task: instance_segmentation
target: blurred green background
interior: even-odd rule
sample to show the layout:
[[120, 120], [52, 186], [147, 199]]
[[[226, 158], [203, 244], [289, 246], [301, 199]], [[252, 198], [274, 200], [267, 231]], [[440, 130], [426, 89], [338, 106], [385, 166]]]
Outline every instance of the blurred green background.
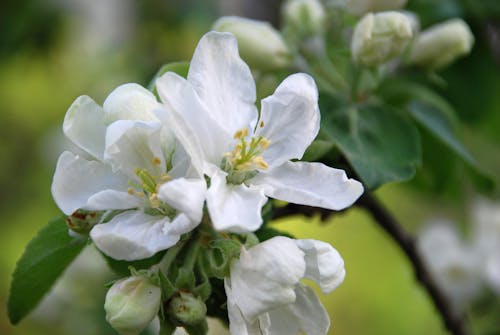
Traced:
[[[104, 284], [112, 278], [92, 249], [85, 253], [59, 283], [51, 296], [28, 318], [15, 327], [9, 324], [5, 307], [11, 273], [26, 244], [47, 221], [59, 213], [50, 195], [50, 185], [57, 156], [64, 147], [61, 126], [65, 112], [75, 98], [85, 93], [101, 103], [113, 88], [125, 82], [137, 82], [146, 85], [160, 66], [170, 61], [189, 60], [197, 42], [219, 15], [231, 13], [277, 19], [277, 15], [256, 5], [275, 9], [278, 1], [248, 2], [226, 1], [162, 0], [135, 1], [129, 0], [35, 0], [25, 1], [3, 0], [0, 4], [0, 168], [0, 211], [2, 215], [0, 242], [0, 334], [36, 335], [41, 334], [114, 334], [105, 322], [102, 307], [105, 291]], [[335, 216], [325, 224], [316, 219], [293, 218], [277, 222], [276, 226], [299, 237], [327, 240], [339, 250], [346, 262], [347, 276], [343, 286], [323, 299], [332, 318], [332, 331], [336, 334], [445, 334], [441, 321], [426, 293], [415, 281], [411, 266], [396, 245], [359, 208]], [[419, 12], [424, 26], [454, 16], [464, 16], [472, 26], [477, 39], [473, 53], [442, 73], [449, 85], [440, 89], [450, 100], [464, 122], [463, 141], [486, 171], [500, 182], [500, 16], [499, 1], [410, 0], [410, 8]], [[473, 184], [464, 174], [465, 167], [454, 158], [446, 156], [436, 142], [424, 142], [424, 167], [412, 182], [386, 186], [377, 192], [383, 201], [405, 225], [413, 233], [429, 218], [439, 216], [452, 218], [467, 231], [469, 202], [476, 196]], [[481, 321], [473, 321], [474, 329], [481, 329]], [[425, 168], [431, 168], [440, 173], [429, 174]]]

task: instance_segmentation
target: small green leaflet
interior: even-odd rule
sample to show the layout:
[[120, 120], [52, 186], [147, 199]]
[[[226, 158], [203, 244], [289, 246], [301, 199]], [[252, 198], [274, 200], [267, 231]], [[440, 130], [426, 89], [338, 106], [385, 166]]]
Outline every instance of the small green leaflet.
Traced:
[[7, 306], [9, 319], [12, 324], [16, 324], [27, 315], [30, 311], [34, 309], [64, 271], [82, 250], [87, 243], [88, 238], [80, 237], [73, 237], [69, 235], [64, 215], [59, 217], [48, 223], [38, 234], [35, 238], [31, 240], [17, 264], [13, 276]]
[[322, 131], [331, 138], [342, 152], [368, 189], [374, 189], [388, 182], [408, 180], [414, 176], [417, 167], [421, 165], [421, 150], [419, 133], [415, 126], [399, 110], [386, 106], [355, 106], [339, 103], [331, 98], [327, 100], [323, 99], [321, 108], [322, 114]]

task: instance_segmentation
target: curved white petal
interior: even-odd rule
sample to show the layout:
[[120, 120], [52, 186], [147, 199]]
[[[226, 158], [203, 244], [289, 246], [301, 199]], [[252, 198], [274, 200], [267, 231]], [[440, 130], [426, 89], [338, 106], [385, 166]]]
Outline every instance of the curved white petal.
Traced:
[[309, 145], [310, 145], [318, 133], [320, 124], [320, 114], [318, 104], [318, 93], [316, 85], [313, 79], [308, 74], [298, 73], [288, 77], [279, 85], [274, 94], [262, 100], [261, 115], [257, 127], [256, 134], [261, 135], [271, 141], [270, 145], [263, 153], [263, 158], [271, 167], [280, 165], [284, 162], [295, 158], [300, 159]]
[[105, 190], [97, 193], [93, 195], [88, 198], [87, 203], [83, 208], [93, 210], [121, 210], [142, 207], [146, 206], [146, 200], [137, 196], [133, 196], [128, 193], [124, 191], [109, 190]]
[[[110, 166], [97, 161], [90, 161], [77, 156], [70, 152], [66, 151], [59, 157], [52, 185], [52, 194], [56, 203], [63, 212], [68, 215], [81, 208], [90, 209], [124, 209], [136, 207], [138, 203], [138, 199], [127, 194], [128, 181], [127, 177], [117, 172], [113, 172]], [[115, 203], [113, 201], [113, 206], [106, 208], [94, 208], [88, 207], [89, 199], [99, 194], [101, 193], [101, 200], [107, 201], [106, 195], [113, 197], [120, 197], [122, 202], [121, 207], [114, 207]]]
[[149, 90], [135, 83], [127, 83], [118, 87], [111, 92], [104, 102], [103, 107], [106, 125], [118, 120], [131, 120], [154, 121], [158, 121], [153, 111], [161, 107], [156, 98]]
[[318, 283], [323, 293], [329, 293], [339, 286], [343, 281], [345, 277], [345, 273], [344, 262], [338, 251], [333, 248], [330, 244], [321, 241], [309, 239], [305, 239], [296, 241], [297, 246], [305, 253], [306, 271], [304, 276]]
[[[161, 141], [161, 122], [148, 122], [125, 120], [120, 120], [113, 123], [108, 127], [106, 135], [106, 143], [105, 160], [110, 162], [114, 170], [119, 170], [134, 178], [136, 177], [135, 170], [138, 168], [147, 170], [152, 174], [160, 174], [166, 171], [166, 164]], [[159, 164], [154, 164], [154, 159], [159, 159]]]
[[201, 221], [203, 214], [203, 208], [206, 192], [206, 182], [202, 179], [194, 179], [178, 178], [161, 185], [158, 191], [158, 199], [168, 204], [172, 207], [188, 216], [193, 221], [197, 223]]
[[147, 258], [162, 250], [166, 249], [176, 244], [180, 238], [180, 234], [166, 234], [162, 231], [166, 225], [172, 224], [168, 218], [164, 216], [151, 216], [137, 210], [138, 211], [127, 211], [116, 216], [108, 222], [94, 226], [90, 234], [93, 241], [98, 248], [107, 255], [118, 260], [126, 260], [130, 261]]
[[75, 100], [66, 113], [63, 124], [63, 130], [65, 135], [77, 146], [98, 160], [102, 160], [104, 152], [105, 136], [106, 128], [104, 122], [104, 115], [101, 107], [94, 102], [89, 96], [80, 96]]
[[320, 335], [326, 335], [330, 326], [330, 320], [328, 314], [313, 290], [307, 286], [300, 284], [295, 289], [296, 300], [295, 303], [270, 311], [269, 316], [271, 323], [269, 330], [269, 334], [277, 335], [280, 334], [297, 334]]
[[211, 185], [207, 192], [207, 207], [215, 229], [222, 231], [228, 231], [236, 233], [241, 233], [252, 232], [258, 229], [262, 225], [261, 209], [268, 199], [260, 189], [250, 188], [244, 184], [238, 185], [227, 184], [226, 179], [227, 174], [219, 170], [211, 176]]
[[163, 110], [156, 113], [174, 132], [178, 139], [192, 158], [195, 165], [201, 170], [202, 161], [207, 161], [219, 165], [224, 153], [230, 150], [229, 144], [232, 140], [232, 134], [227, 132], [212, 118], [207, 109], [199, 99], [191, 84], [183, 78], [172, 72], [168, 72], [161, 77], [156, 82], [158, 93], [169, 111]]
[[252, 323], [256, 321], [258, 316], [268, 311], [294, 302], [296, 298], [294, 289], [304, 274], [306, 267], [304, 259], [304, 253], [300, 250], [292, 239], [284, 237], [276, 237], [257, 245], [247, 251], [242, 248], [239, 260], [232, 265], [230, 273], [230, 282], [234, 298], [243, 316], [247, 322]]
[[258, 114], [255, 106], [256, 94], [255, 84], [250, 69], [240, 57], [238, 52], [237, 39], [230, 33], [209, 32], [202, 37], [195, 51], [191, 61], [187, 79], [193, 86], [197, 94], [206, 107], [211, 116], [231, 135], [239, 129], [246, 127], [255, 122]]
[[331, 168], [321, 163], [297, 162], [285, 162], [285, 163], [267, 172], [261, 172], [251, 180], [252, 184], [262, 187], [266, 195], [273, 198], [293, 203], [319, 207], [335, 210], [341, 210], [353, 204], [363, 192], [363, 187], [361, 183], [353, 179], [348, 179], [343, 170]]
[[229, 278], [225, 278], [224, 281], [225, 289], [227, 300], [227, 306], [229, 321], [229, 326], [230, 334], [249, 335], [260, 334], [252, 330], [254, 327], [245, 320], [233, 296], [231, 285]]

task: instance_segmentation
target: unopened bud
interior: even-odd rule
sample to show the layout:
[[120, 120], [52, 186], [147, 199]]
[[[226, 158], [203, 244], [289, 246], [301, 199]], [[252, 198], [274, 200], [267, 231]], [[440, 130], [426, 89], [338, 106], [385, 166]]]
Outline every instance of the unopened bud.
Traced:
[[367, 13], [372, 12], [377, 12], [384, 11], [395, 10], [403, 8], [406, 4], [408, 0], [347, 0], [346, 5], [346, 10], [350, 13], [354, 15], [361, 16]]
[[207, 308], [204, 302], [199, 298], [190, 293], [180, 292], [179, 295], [171, 299], [167, 312], [172, 319], [178, 322], [182, 325], [194, 325], [198, 324], [204, 320], [206, 316]]
[[325, 10], [322, 4], [319, 0], [288, 0], [282, 8], [285, 25], [302, 35], [307, 36], [321, 34], [324, 30], [326, 16], [325, 14]]
[[360, 20], [356, 26], [351, 43], [351, 49], [354, 60], [358, 63], [369, 66], [373, 66], [382, 64], [400, 55], [403, 51], [412, 37], [412, 30], [411, 23], [406, 15], [396, 12], [389, 11], [375, 14], [369, 13]]
[[252, 67], [262, 70], [271, 70], [284, 68], [291, 64], [292, 58], [290, 51], [279, 32], [266, 22], [237, 17], [222, 17], [215, 22], [213, 29], [222, 32], [229, 32], [235, 35], [238, 41], [238, 46], [241, 57]]
[[71, 215], [66, 218], [66, 222], [69, 229], [77, 234], [86, 235], [89, 233], [92, 227], [99, 223], [103, 212], [97, 212], [78, 210]]
[[410, 63], [420, 65], [432, 69], [437, 69], [442, 68], [451, 63], [456, 59], [461, 56], [468, 54], [471, 50], [474, 43], [474, 37], [468, 25], [462, 19], [454, 19], [434, 26], [422, 32], [417, 38], [412, 47], [410, 55]]
[[152, 283], [148, 278], [141, 276], [133, 276], [118, 281], [109, 289], [107, 293], [104, 307], [106, 312], [106, 319], [113, 328], [119, 333], [123, 335], [136, 335], [146, 328], [158, 313], [161, 302], [161, 289]]

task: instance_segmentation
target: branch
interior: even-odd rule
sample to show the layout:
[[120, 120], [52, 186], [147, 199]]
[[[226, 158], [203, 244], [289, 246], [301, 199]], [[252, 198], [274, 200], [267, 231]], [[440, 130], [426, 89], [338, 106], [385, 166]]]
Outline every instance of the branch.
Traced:
[[[363, 208], [369, 212], [372, 217], [393, 239], [402, 249], [412, 264], [414, 269], [417, 280], [424, 286], [441, 316], [447, 329], [454, 335], [468, 335], [469, 333], [465, 326], [464, 319], [454, 313], [451, 303], [444, 295], [435, 283], [432, 277], [418, 251], [414, 240], [378, 200], [367, 191], [363, 195], [356, 203], [358, 207]], [[273, 214], [273, 219], [284, 217], [289, 215], [300, 214], [307, 216], [313, 216], [319, 213], [323, 221], [335, 212], [324, 209], [300, 205], [290, 204], [288, 206], [277, 208]]]

